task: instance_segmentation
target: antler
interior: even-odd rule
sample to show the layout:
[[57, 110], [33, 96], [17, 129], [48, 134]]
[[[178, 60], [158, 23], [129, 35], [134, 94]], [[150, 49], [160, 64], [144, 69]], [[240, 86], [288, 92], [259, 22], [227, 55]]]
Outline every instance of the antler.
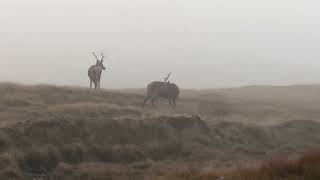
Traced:
[[167, 82], [171, 75], [171, 71], [167, 76], [167, 77], [164, 78], [165, 82]]
[[102, 61], [103, 61], [105, 57], [103, 53], [101, 53], [101, 59], [99, 60], [98, 56], [93, 52], [92, 53], [93, 55], [97, 61]]
[[93, 55], [98, 62], [99, 60], [97, 56], [93, 51], [92, 53]]
[[103, 55], [105, 54], [101, 53], [101, 61], [103, 61], [105, 56]]

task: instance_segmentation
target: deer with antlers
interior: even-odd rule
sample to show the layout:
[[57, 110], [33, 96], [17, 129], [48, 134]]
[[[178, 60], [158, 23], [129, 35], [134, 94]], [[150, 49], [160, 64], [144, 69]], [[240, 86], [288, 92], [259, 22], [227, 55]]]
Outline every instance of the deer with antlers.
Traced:
[[168, 99], [170, 107], [172, 107], [174, 110], [176, 106], [176, 100], [178, 97], [180, 93], [179, 87], [174, 83], [170, 83], [169, 79], [171, 75], [171, 73], [170, 73], [164, 78], [164, 82], [159, 81], [155, 81], [151, 83], [147, 86], [147, 96], [144, 101], [143, 106], [150, 100], [151, 100], [152, 106], [155, 107], [155, 103], [159, 98], [160, 97], [167, 99]]
[[96, 64], [91, 66], [88, 71], [88, 75], [90, 80], [90, 90], [92, 87], [92, 82], [94, 85], [96, 90], [98, 87], [100, 90], [100, 82], [102, 71], [106, 69], [104, 65], [103, 66], [104, 58], [105, 57], [103, 53], [101, 53], [101, 58], [99, 59], [97, 55], [93, 52], [92, 53], [96, 60]]

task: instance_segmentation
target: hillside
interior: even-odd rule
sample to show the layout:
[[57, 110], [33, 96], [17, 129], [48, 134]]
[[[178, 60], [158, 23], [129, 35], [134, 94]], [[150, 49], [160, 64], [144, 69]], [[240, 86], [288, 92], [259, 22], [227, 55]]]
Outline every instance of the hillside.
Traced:
[[317, 148], [320, 144], [320, 132], [319, 111], [320, 99], [317, 95], [320, 86], [264, 87], [248, 87], [232, 89], [193, 91], [189, 90], [183, 91], [176, 112], [169, 109], [166, 101], [161, 101], [158, 108], [154, 109], [150, 107], [142, 108], [143, 92], [136, 90], [133, 94], [130, 90], [120, 91], [109, 91], [91, 92], [87, 89], [74, 87], [60, 87], [43, 85], [33, 86], [25, 86], [7, 83], [1, 83], [0, 88], [0, 178], [23, 179], [26, 173], [57, 173], [65, 179], [100, 179], [146, 179], [150, 176], [155, 177], [165, 176], [174, 167], [192, 166], [205, 167], [209, 165], [219, 168], [236, 166], [238, 162], [256, 162], [275, 156], [290, 154], [298, 154], [308, 149]]

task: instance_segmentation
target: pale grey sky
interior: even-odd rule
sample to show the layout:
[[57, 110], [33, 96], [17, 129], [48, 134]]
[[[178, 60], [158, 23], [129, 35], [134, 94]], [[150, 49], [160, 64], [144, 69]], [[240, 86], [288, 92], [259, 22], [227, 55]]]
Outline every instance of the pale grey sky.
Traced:
[[159, 80], [169, 72], [173, 73], [171, 81], [177, 82], [183, 88], [211, 88], [260, 84], [272, 84], [276, 85], [293, 84], [320, 83], [320, 1], [314, 0], [132, 0], [0, 0], [0, 81], [12, 81], [22, 83], [46, 83], [64, 85], [73, 85], [88, 86], [87, 70], [89, 65], [95, 63], [90, 51], [102, 51], [110, 57], [106, 62], [107, 70], [103, 75], [102, 86], [106, 88], [143, 87], [152, 80]]

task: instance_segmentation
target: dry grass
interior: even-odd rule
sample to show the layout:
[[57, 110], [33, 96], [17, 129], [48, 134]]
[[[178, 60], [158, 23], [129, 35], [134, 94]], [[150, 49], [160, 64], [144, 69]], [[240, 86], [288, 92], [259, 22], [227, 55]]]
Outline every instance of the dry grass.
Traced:
[[218, 180], [222, 179], [231, 180], [318, 180], [320, 177], [320, 151], [319, 150], [315, 151], [310, 151], [305, 153], [298, 157], [292, 158], [286, 157], [284, 156], [280, 157], [276, 157], [255, 166], [245, 164], [240, 167], [225, 168], [223, 169], [219, 168], [215, 168], [207, 170], [197, 166], [182, 166], [184, 165], [177, 166], [170, 172], [163, 176], [152, 176], [147, 179], [155, 179], [162, 180], [166, 179], [175, 180]]
[[[311, 149], [319, 146], [320, 138], [320, 125], [318, 121], [320, 114], [317, 109], [320, 105], [320, 98], [316, 97], [320, 90], [318, 86], [304, 86], [280, 88], [274, 87], [249, 87], [237, 89], [198, 91], [183, 91], [176, 112], [168, 108], [167, 101], [161, 101], [156, 110], [151, 107], [142, 108], [143, 94], [142, 90], [128, 90], [120, 92], [110, 91], [90, 92], [84, 88], [47, 86], [49, 85], [25, 86], [7, 83], [1, 83], [0, 88], [0, 178], [5, 177], [16, 179], [22, 178], [23, 171], [46, 171], [59, 173], [64, 175], [66, 179], [147, 179], [161, 180], [166, 179], [178, 180], [192, 179], [199, 180], [216, 179], [222, 176], [231, 179], [278, 179], [282, 177], [289, 179], [303, 178], [308, 180], [318, 176], [319, 163], [320, 159], [317, 151], [309, 152], [298, 159], [275, 158], [269, 161], [262, 166], [256, 166], [256, 163], [270, 157], [282, 157], [287, 154], [298, 154], [307, 149]], [[242, 167], [246, 162], [250, 162], [247, 168], [238, 169], [239, 163]], [[2, 166], [9, 163], [8, 167]]]

